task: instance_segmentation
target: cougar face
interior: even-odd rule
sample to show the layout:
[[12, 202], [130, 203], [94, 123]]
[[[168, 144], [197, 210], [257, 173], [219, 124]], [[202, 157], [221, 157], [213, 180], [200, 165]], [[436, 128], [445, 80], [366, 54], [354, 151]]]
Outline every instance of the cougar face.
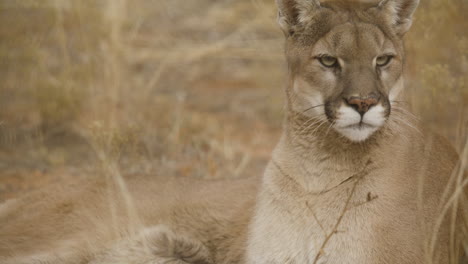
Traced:
[[[289, 108], [310, 118], [322, 117], [328, 121], [330, 127], [352, 141], [364, 141], [385, 124], [391, 113], [391, 102], [401, 89], [404, 54], [401, 39], [412, 21], [407, 21], [397, 13], [401, 8], [395, 5], [399, 1], [384, 1], [377, 5], [337, 2], [320, 3], [313, 0], [298, 1], [295, 9], [283, 9], [279, 16], [279, 22], [287, 37], [286, 46], [287, 56], [290, 72], [290, 86], [288, 90]], [[418, 1], [410, 1], [416, 6]]]

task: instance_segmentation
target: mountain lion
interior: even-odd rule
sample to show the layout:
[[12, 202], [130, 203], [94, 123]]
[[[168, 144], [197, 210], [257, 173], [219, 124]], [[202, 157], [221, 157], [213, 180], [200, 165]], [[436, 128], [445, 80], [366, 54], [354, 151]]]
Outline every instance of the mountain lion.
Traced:
[[279, 10], [278, 21], [286, 39], [286, 56], [288, 65], [287, 106], [284, 131], [262, 178], [211, 181], [170, 177], [129, 176], [124, 183], [113, 178], [78, 181], [66, 187], [55, 186], [0, 205], [0, 264], [59, 263], [206, 263], [291, 264], [318, 263], [340, 264], [385, 263], [454, 263], [461, 254], [459, 244], [466, 227], [460, 219], [466, 205], [462, 187], [468, 185], [460, 173], [455, 173], [459, 157], [445, 140], [422, 129], [401, 104], [404, 62], [403, 37], [409, 29], [418, 0], [384, 0], [378, 3], [338, 2], [311, 0], [276, 0]]

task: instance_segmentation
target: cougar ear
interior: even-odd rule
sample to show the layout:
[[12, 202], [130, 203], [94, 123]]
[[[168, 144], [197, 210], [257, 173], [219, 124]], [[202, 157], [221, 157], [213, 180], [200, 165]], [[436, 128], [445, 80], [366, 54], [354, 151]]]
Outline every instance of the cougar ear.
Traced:
[[297, 25], [302, 22], [306, 21], [311, 18], [315, 11], [319, 10], [321, 7], [319, 0], [276, 0], [278, 8], [278, 23], [280, 27], [286, 36], [289, 36], [293, 34]]
[[419, 3], [419, 0], [382, 0], [377, 7], [382, 12], [384, 12], [384, 15], [390, 23], [395, 27], [396, 33], [401, 36], [405, 34], [410, 28], [412, 24], [412, 18], [415, 11]]

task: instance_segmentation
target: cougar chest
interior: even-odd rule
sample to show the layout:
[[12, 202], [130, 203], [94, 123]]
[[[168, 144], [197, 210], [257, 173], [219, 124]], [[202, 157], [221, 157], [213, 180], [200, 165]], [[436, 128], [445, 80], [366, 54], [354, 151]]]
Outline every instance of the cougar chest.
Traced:
[[373, 228], [369, 222], [373, 215], [379, 215], [380, 206], [378, 195], [373, 189], [372, 181], [352, 178], [333, 189], [321, 194], [276, 196], [275, 193], [266, 191], [261, 194], [256, 216], [252, 226], [251, 246], [250, 263], [365, 263], [370, 254], [365, 253], [365, 248], [372, 248], [373, 238], [372, 234]]

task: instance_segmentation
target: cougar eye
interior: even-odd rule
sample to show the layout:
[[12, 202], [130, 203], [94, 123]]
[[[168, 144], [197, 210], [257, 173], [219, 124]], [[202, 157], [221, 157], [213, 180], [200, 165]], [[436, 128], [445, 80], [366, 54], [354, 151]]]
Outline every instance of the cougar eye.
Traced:
[[377, 57], [376, 61], [376, 65], [380, 67], [381, 67], [385, 66], [389, 64], [393, 58], [393, 56], [389, 55], [385, 55]]
[[338, 65], [338, 61], [337, 58], [330, 56], [322, 56], [318, 58], [318, 59], [323, 66], [331, 68], [332, 67], [336, 67]]

